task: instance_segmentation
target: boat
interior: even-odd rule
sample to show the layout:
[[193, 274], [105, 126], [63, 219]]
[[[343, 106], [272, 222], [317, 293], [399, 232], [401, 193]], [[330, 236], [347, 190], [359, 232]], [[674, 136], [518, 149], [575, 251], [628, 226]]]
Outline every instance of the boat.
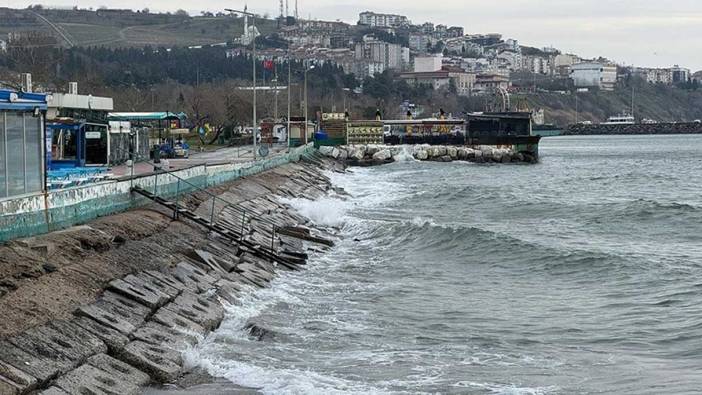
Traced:
[[601, 124], [605, 125], [631, 125], [635, 124], [635, 119], [632, 115], [624, 113], [621, 114], [616, 116], [609, 117], [607, 121]]

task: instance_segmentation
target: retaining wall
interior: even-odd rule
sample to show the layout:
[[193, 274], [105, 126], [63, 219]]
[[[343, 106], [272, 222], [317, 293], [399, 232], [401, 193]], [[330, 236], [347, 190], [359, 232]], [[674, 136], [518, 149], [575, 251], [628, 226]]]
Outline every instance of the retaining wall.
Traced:
[[255, 174], [298, 160], [304, 153], [315, 149], [310, 145], [306, 147], [298, 147], [285, 154], [253, 162], [234, 164], [202, 165], [172, 172], [177, 176], [194, 185], [189, 185], [168, 174], [154, 174], [116, 181], [111, 181], [16, 198], [0, 200], [0, 242], [46, 233], [87, 222], [96, 218], [124, 211], [147, 204], [149, 200], [144, 197], [131, 193], [131, 186], [137, 185], [162, 196], [171, 197], [178, 193], [189, 192], [199, 188], [213, 186]]

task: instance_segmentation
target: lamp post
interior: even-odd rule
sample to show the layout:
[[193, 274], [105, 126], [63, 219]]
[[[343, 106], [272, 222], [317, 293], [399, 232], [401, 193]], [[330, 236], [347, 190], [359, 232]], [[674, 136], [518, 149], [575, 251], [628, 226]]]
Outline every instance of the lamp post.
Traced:
[[287, 60], [288, 64], [288, 77], [287, 100], [287, 126], [286, 130], [287, 138], [287, 150], [289, 153], [290, 149], [291, 122], [290, 118], [291, 116], [291, 79], [292, 75], [291, 70], [291, 59], [288, 52]]
[[[256, 153], [257, 127], [257, 98], [256, 75], [256, 46], [255, 42], [256, 38], [255, 17], [256, 15], [247, 11], [246, 9], [243, 11], [231, 9], [224, 9], [231, 13], [238, 13], [246, 16], [250, 16], [252, 20], [252, 29], [253, 33], [252, 42], [252, 49], [253, 89], [253, 117], [252, 122], [253, 128], [252, 132], [253, 136], [253, 159], [255, 162], [257, 158]], [[245, 30], [245, 35], [249, 35], [249, 32]]]
[[308, 80], [307, 76], [309, 71], [314, 69], [316, 67], [313, 65], [305, 68], [304, 77], [304, 103], [305, 101], [304, 116], [305, 121], [304, 130], [304, 144], [307, 145], [308, 143], [308, 97], [307, 80]]

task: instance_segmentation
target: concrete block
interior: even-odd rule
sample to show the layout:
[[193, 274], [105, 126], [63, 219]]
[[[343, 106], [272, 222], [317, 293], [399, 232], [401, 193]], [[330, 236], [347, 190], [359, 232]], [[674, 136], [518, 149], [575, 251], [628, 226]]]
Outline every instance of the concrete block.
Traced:
[[107, 311], [93, 304], [94, 305], [83, 306], [77, 309], [74, 314], [92, 319], [101, 325], [114, 329], [124, 335], [128, 335], [133, 332], [136, 328], [134, 325], [125, 320], [125, 319]]
[[208, 300], [204, 297], [196, 295], [190, 292], [185, 291], [169, 305], [163, 308], [172, 311], [202, 326], [208, 330], [212, 330], [218, 327], [224, 316], [224, 311], [222, 306], [216, 301]]
[[44, 345], [49, 346], [69, 359], [77, 366], [90, 356], [99, 353], [103, 353], [107, 351], [107, 347], [102, 340], [88, 331], [78, 326], [67, 321], [53, 321], [48, 324], [33, 328], [25, 332], [25, 335], [34, 339], [38, 342]]
[[187, 289], [186, 285], [176, 279], [176, 278], [169, 274], [153, 270], [143, 271], [142, 273], [165, 283], [172, 287], [177, 289], [181, 291]]
[[56, 380], [55, 386], [71, 394], [112, 395], [118, 394], [123, 395], [136, 395], [140, 393], [140, 387], [137, 385], [128, 381], [121, 380], [100, 369], [88, 364], [84, 364], [76, 369], [61, 377]]
[[39, 395], [71, 395], [66, 392], [58, 387], [53, 386], [39, 393]]
[[190, 346], [194, 346], [198, 342], [198, 338], [191, 334], [186, 333], [177, 329], [167, 327], [157, 322], [149, 322], [134, 332], [132, 336], [134, 340], [140, 340], [147, 343], [162, 346], [174, 350], [180, 351], [184, 350]]
[[242, 272], [249, 272], [254, 275], [265, 280], [266, 282], [270, 282], [274, 278], [274, 274], [262, 268], [258, 265], [250, 263], [243, 263], [237, 266], [237, 271]]
[[7, 341], [0, 341], [0, 360], [5, 364], [15, 367], [37, 379], [37, 385], [42, 385], [54, 377], [61, 371], [66, 371], [70, 370], [72, 363], [64, 357], [61, 360], [52, 358], [52, 355], [58, 354], [56, 351], [48, 349], [40, 354], [31, 350], [27, 351]]
[[132, 383], [138, 386], [142, 386], [147, 384], [151, 381], [149, 375], [128, 364], [125, 363], [105, 354], [98, 354], [89, 358], [87, 362], [90, 365], [106, 372], [112, 377], [114, 377], [119, 380]]
[[208, 266], [211, 270], [229, 272], [235, 268], [235, 263], [230, 260], [221, 257], [209, 252], [201, 250], [191, 250], [187, 255], [188, 257], [196, 261]]
[[152, 309], [153, 311], [162, 306], [169, 300], [168, 295], [150, 287], [141, 286], [132, 284], [121, 279], [116, 279], [109, 283], [109, 289], [113, 291], [136, 301]]
[[36, 387], [37, 383], [37, 379], [18, 368], [7, 363], [0, 361], [0, 394], [16, 394], [26, 392]]
[[108, 349], [112, 352], [123, 347], [129, 342], [129, 340], [126, 335], [121, 333], [115, 329], [101, 324], [87, 317], [77, 317], [72, 322], [78, 326], [98, 337], [107, 345]]
[[[22, 333], [18, 335], [8, 338], [8, 342], [31, 356], [32, 360], [24, 363], [28, 365], [36, 364], [39, 366], [45, 365], [47, 372], [40, 376], [36, 376], [41, 382], [43, 377], [50, 377], [60, 373], [66, 373], [74, 368], [81, 362], [72, 358], [73, 356], [66, 355], [55, 349], [48, 343], [39, 338]], [[34, 373], [27, 370], [28, 373]]]
[[102, 296], [98, 300], [95, 305], [102, 309], [122, 318], [136, 327], [142, 325], [147, 316], [151, 314], [151, 309], [138, 302], [117, 293], [108, 290], [104, 292]]
[[152, 317], [152, 321], [159, 323], [167, 327], [182, 331], [191, 332], [196, 334], [203, 335], [207, 333], [207, 330], [199, 324], [171, 310], [162, 308]]
[[241, 283], [232, 282], [232, 281], [222, 278], [215, 283], [217, 290], [216, 295], [223, 300], [230, 304], [238, 304], [238, 297], [243, 289], [243, 287]]
[[200, 269], [187, 262], [180, 262], [173, 270], [173, 276], [187, 286], [190, 290], [197, 289], [199, 293], [205, 292], [213, 287], [214, 281], [215, 283], [219, 276], [214, 277], [206, 273]]
[[179, 295], [180, 291], [178, 288], [170, 286], [170, 285], [158, 279], [156, 279], [142, 272], [135, 275], [130, 275], [126, 276], [123, 280], [134, 285], [141, 286], [149, 290], [155, 290], [159, 291], [164, 294], [168, 295], [170, 301], [174, 298]]
[[252, 277], [248, 274], [244, 273], [230, 273], [223, 277], [230, 281], [247, 285], [259, 288], [265, 288], [266, 284], [257, 279]]
[[119, 354], [120, 359], [134, 366], [140, 370], [147, 373], [154, 379], [162, 383], [172, 381], [176, 379], [180, 373], [182, 360], [179, 352], [161, 347], [137, 340], [129, 343]]

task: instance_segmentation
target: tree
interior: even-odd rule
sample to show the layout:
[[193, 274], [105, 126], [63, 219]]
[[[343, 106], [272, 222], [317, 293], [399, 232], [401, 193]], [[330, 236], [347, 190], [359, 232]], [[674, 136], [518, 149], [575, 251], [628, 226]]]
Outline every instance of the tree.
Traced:
[[182, 9], [178, 9], [175, 14], [176, 16], [187, 17], [189, 16], [188, 12]]

